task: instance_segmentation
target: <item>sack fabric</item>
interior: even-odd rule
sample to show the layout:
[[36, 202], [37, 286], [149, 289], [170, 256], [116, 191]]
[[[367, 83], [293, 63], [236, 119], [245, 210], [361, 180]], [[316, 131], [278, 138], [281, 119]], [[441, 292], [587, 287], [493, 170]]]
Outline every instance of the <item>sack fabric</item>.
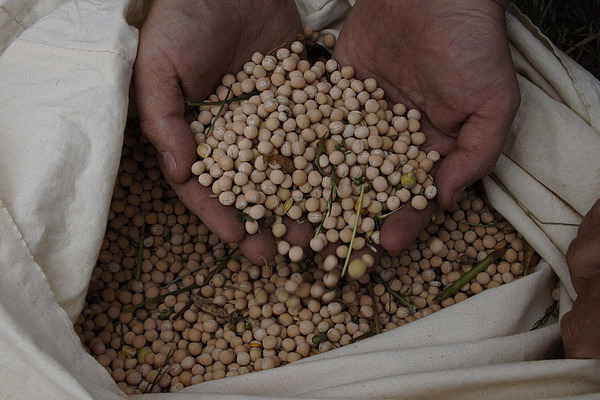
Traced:
[[[120, 155], [139, 25], [150, 2], [139, 0], [0, 0], [0, 289], [0, 399], [116, 399], [125, 397], [105, 370], [84, 351], [71, 325], [82, 309], [87, 288], [103, 236]], [[569, 310], [575, 297], [564, 256], [577, 227], [539, 223], [544, 222], [578, 223], [600, 195], [600, 83], [550, 43], [528, 19], [511, 6], [506, 15], [512, 54], [523, 100], [495, 174], [512, 196], [491, 179], [483, 179], [490, 201], [544, 258], [534, 273], [509, 284], [482, 293], [456, 305], [393, 331], [276, 369], [196, 385], [172, 394], [143, 395], [148, 399], [351, 398], [464, 399], [522, 399], [555, 398], [590, 399], [600, 397], [600, 360], [560, 360], [560, 327], [556, 320], [534, 331], [529, 330], [552, 302], [551, 291], [560, 279], [560, 314]], [[337, 34], [353, 2], [342, 0], [296, 0], [305, 24]]]

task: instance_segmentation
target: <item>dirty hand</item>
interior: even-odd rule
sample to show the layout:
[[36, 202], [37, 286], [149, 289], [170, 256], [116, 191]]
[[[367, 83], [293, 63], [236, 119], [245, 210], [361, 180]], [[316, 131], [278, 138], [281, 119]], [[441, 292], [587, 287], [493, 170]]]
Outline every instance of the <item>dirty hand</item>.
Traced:
[[294, 1], [258, 0], [231, 2], [204, 0], [161, 0], [155, 2], [141, 31], [137, 60], [134, 67], [134, 74], [137, 102], [142, 131], [157, 149], [157, 156], [163, 172], [182, 201], [214, 232], [225, 242], [239, 242], [242, 250], [251, 262], [263, 264], [275, 255], [275, 242], [269, 229], [264, 229], [258, 234], [251, 236], [245, 234], [244, 225], [236, 219], [237, 209], [220, 205], [217, 199], [211, 198], [212, 192], [210, 188], [201, 186], [195, 177], [190, 177], [190, 167], [196, 159], [194, 138], [184, 117], [186, 110], [184, 99], [202, 101], [210, 95], [225, 73], [236, 73], [255, 51], [266, 52], [283, 42], [295, 39], [301, 28], [301, 21]]
[[[361, 0], [355, 6], [345, 23], [335, 48], [334, 58], [343, 65], [353, 65], [358, 78], [374, 77], [391, 101], [404, 103], [407, 107], [420, 109], [424, 114], [421, 120], [421, 130], [428, 136], [423, 151], [438, 150], [443, 158], [434, 174], [438, 190], [438, 201], [446, 209], [458, 200], [465, 186], [492, 172], [519, 105], [520, 97], [509, 49], [505, 23], [506, 0], [442, 0], [433, 2], [425, 0], [381, 0], [374, 3]], [[381, 244], [389, 250], [400, 250], [412, 242], [428, 223], [436, 205], [431, 202], [423, 212], [406, 207], [388, 217], [382, 229]]]
[[573, 284], [578, 296], [572, 310], [565, 314], [561, 321], [562, 337], [566, 356], [570, 358], [600, 358], [600, 310], [598, 306], [600, 299], [600, 242], [600, 201], [599, 199], [585, 217], [579, 227], [577, 237], [571, 242], [566, 256]]

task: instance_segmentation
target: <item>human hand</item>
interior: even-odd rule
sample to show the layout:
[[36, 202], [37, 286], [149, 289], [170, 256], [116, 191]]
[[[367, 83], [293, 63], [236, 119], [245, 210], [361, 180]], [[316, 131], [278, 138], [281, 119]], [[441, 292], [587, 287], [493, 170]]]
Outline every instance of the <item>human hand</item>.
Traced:
[[573, 285], [578, 295], [572, 310], [564, 315], [561, 322], [562, 337], [566, 356], [570, 358], [600, 358], [600, 310], [598, 306], [600, 299], [600, 243], [600, 201], [599, 199], [585, 217], [579, 227], [577, 236], [570, 244], [566, 257], [570, 272]]
[[[422, 147], [423, 151], [436, 150], [444, 157], [434, 174], [438, 191], [438, 203], [446, 209], [459, 199], [464, 188], [478, 179], [492, 172], [519, 105], [520, 97], [506, 36], [505, 19], [506, 0], [442, 0], [433, 2], [422, 0], [381, 0], [376, 2], [359, 1], [347, 19], [335, 47], [334, 57], [341, 65], [353, 65], [358, 79], [375, 78], [391, 101], [404, 103], [408, 108], [418, 108], [425, 114], [421, 120], [421, 129], [427, 136], [427, 142]], [[381, 231], [381, 243], [388, 250], [401, 250], [413, 241], [426, 226], [436, 206], [431, 202], [423, 212], [406, 207], [388, 217]]]
[[[246, 235], [244, 225], [236, 219], [237, 209], [223, 206], [212, 195], [211, 189], [203, 186], [190, 174], [191, 165], [196, 159], [196, 144], [184, 115], [186, 110], [184, 99], [200, 101], [208, 97], [225, 73], [236, 73], [255, 51], [266, 52], [285, 41], [294, 40], [301, 29], [300, 17], [293, 1], [263, 0], [228, 2], [209, 0], [172, 0], [155, 2], [141, 31], [138, 54], [134, 69], [135, 87], [142, 131], [156, 148], [161, 169], [184, 204], [201, 218], [204, 224], [226, 242], [239, 242], [242, 250], [250, 261], [261, 264], [272, 259], [275, 253], [275, 241], [269, 229], [264, 229], [254, 235]], [[311, 233], [300, 232], [290, 239], [293, 244], [307, 246]], [[290, 226], [292, 232], [297, 232], [297, 227]]]

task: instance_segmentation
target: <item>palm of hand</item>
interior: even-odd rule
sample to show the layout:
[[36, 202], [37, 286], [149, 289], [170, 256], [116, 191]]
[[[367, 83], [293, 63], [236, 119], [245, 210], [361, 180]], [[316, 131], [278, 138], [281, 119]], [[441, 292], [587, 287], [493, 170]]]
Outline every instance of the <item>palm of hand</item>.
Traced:
[[[364, 2], [359, 2], [347, 20], [337, 43], [334, 56], [341, 64], [353, 65], [359, 78], [374, 77], [392, 102], [400, 102], [423, 111], [425, 115], [421, 122], [422, 130], [428, 135], [424, 150], [438, 150], [443, 157], [435, 176], [442, 206], [449, 208], [467, 185], [492, 171], [518, 107], [519, 94], [508, 46], [504, 24], [504, 9], [494, 1], [468, 3], [449, 0], [436, 2], [406, 1], [379, 2], [377, 9]], [[389, 249], [398, 250], [408, 245], [425, 226], [435, 207], [431, 203], [425, 213], [406, 208], [389, 217], [382, 231], [382, 244]]]
[[182, 201], [201, 218], [203, 222], [225, 242], [239, 242], [242, 249], [252, 262], [261, 263], [274, 255], [275, 247], [271, 233], [266, 230], [253, 236], [245, 235], [244, 226], [236, 219], [237, 209], [220, 205], [217, 199], [211, 198], [212, 191], [200, 185], [194, 177], [190, 178], [190, 168], [196, 157], [194, 140], [184, 116], [186, 110], [184, 99], [203, 100], [214, 90], [222, 75], [239, 71], [244, 63], [249, 61], [254, 51], [266, 52], [283, 42], [294, 39], [301, 28], [300, 18], [293, 1], [259, 1], [227, 2], [206, 0], [198, 1], [173, 0], [168, 2], [156, 2], [141, 31], [140, 44], [134, 74], [138, 107], [142, 131], [156, 147], [160, 164], [164, 174], [169, 176], [173, 187]]

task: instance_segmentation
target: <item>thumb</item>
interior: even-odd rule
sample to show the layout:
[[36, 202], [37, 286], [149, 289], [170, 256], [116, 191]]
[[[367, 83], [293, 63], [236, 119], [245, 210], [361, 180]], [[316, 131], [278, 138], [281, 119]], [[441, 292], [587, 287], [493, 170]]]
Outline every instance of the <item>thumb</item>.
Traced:
[[163, 57], [157, 57], [154, 50], [145, 48], [141, 41], [140, 50], [134, 68], [134, 79], [139, 116], [142, 131], [155, 147], [157, 151], [157, 157], [165, 174], [175, 183], [183, 183], [189, 178], [191, 166], [195, 159], [195, 142], [188, 124], [184, 119], [185, 107], [184, 99], [177, 72], [173, 66]]
[[504, 146], [505, 140], [517, 109], [509, 106], [503, 114], [497, 111], [502, 108], [495, 105], [486, 105], [479, 112], [468, 117], [465, 123], [461, 128], [458, 135], [456, 148], [444, 158], [436, 174], [436, 181], [440, 197], [440, 202], [443, 208], [448, 209], [457, 202], [465, 188], [477, 180], [492, 173]]

